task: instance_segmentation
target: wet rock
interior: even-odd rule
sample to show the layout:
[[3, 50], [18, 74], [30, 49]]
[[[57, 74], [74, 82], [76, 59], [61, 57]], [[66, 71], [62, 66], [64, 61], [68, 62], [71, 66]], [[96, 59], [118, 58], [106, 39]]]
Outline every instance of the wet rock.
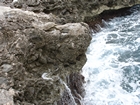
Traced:
[[[36, 14], [32, 12], [27, 11], [23, 11], [18, 9], [11, 10], [6, 8], [5, 13], [0, 15], [3, 17], [0, 21], [0, 44], [1, 42], [0, 49], [0, 88], [9, 91], [10, 88], [14, 89], [16, 94], [12, 95], [15, 105], [34, 105], [32, 104], [41, 105], [56, 105], [61, 98], [64, 97], [65, 93], [69, 92], [68, 97], [70, 93], [73, 97], [73, 91], [70, 90], [70, 85], [67, 81], [67, 77], [68, 77], [73, 73], [79, 72], [82, 68], [86, 61], [85, 52], [90, 42], [91, 38], [90, 34], [90, 30], [87, 24], [83, 23], [69, 23], [62, 25], [56, 23], [61, 20], [54, 15], [50, 14], [48, 15], [41, 13]], [[75, 78], [75, 84], [79, 77]], [[77, 92], [81, 92], [78, 88]], [[72, 105], [71, 103], [67, 105]]]
[[76, 101], [82, 100], [82, 97], [83, 99], [85, 95], [85, 91], [83, 85], [85, 81], [84, 80], [84, 76], [83, 76], [79, 73], [74, 73], [70, 74], [69, 78], [68, 82], [69, 81], [68, 83], [71, 90], [72, 90], [72, 94], [76, 97], [74, 98], [78, 100]]
[[[28, 11], [24, 11], [17, 9], [12, 10], [8, 7], [0, 7], [1, 11], [0, 12], [1, 19], [0, 20], [0, 89], [1, 89], [0, 93], [1, 97], [6, 97], [0, 101], [3, 105], [9, 104], [13, 105], [13, 100], [15, 105], [64, 105], [62, 104], [70, 105], [74, 105], [75, 103], [78, 105], [82, 105], [81, 101], [84, 96], [84, 89], [82, 85], [84, 82], [84, 77], [80, 73], [81, 70], [86, 61], [85, 52], [89, 44], [91, 39], [90, 34], [91, 34], [88, 25], [80, 21], [89, 22], [92, 17], [96, 18], [97, 15], [101, 13], [105, 16], [103, 11], [106, 10], [116, 9], [124, 7], [128, 7], [140, 3], [139, 0], [116, 0], [118, 1], [110, 0], [46, 0], [0, 0], [0, 6], [3, 2], [7, 6], [11, 5], [11, 8], [20, 8], [24, 10], [30, 10]], [[9, 92], [11, 88], [14, 89], [15, 94]], [[3, 96], [3, 91], [7, 95]], [[81, 23], [74, 23], [79, 22]]]
[[83, 105], [82, 101], [85, 95], [85, 91], [83, 86], [84, 82], [84, 77], [79, 73], [81, 72], [76, 72], [78, 73], [71, 73], [67, 78], [67, 82], [68, 86], [70, 89], [71, 90], [71, 94], [67, 91], [65, 90], [62, 97], [60, 99], [57, 103], [57, 105], [64, 105], [62, 104], [66, 105], [64, 104], [69, 105], [75, 105], [72, 103], [73, 101], [71, 98], [70, 100], [71, 96], [72, 95], [74, 99], [76, 104], [79, 105]]
[[140, 5], [133, 5], [135, 6], [122, 8], [115, 10], [117, 9], [105, 10], [103, 12], [96, 16], [91, 17], [91, 16], [85, 18], [84, 21], [85, 22], [90, 26], [88, 27], [90, 27], [95, 31], [93, 32], [97, 32], [100, 31], [100, 27], [106, 27], [107, 26], [106, 23], [108, 21], [111, 19], [113, 19], [115, 17], [120, 17], [130, 15], [133, 13], [135, 12], [133, 11], [139, 11], [140, 7]]

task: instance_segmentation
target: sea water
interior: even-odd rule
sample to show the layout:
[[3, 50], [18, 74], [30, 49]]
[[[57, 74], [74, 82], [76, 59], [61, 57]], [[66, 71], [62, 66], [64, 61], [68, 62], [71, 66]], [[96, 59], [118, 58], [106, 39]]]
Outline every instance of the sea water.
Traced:
[[105, 22], [105, 27], [100, 29], [100, 32], [96, 33], [93, 33], [92, 40], [90, 45], [86, 53], [87, 58], [87, 62], [83, 68], [83, 74], [85, 77], [86, 82], [85, 85], [86, 94], [84, 100], [84, 105], [140, 105], [140, 10], [138, 5], [136, 11], [134, 7], [132, 10], [134, 13], [128, 16], [114, 18], [108, 22], [109, 23]]

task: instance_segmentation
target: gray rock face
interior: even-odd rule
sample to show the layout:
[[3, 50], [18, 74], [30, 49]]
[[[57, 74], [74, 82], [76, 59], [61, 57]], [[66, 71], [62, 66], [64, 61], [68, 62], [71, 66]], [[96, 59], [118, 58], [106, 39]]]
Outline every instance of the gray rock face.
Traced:
[[[18, 9], [12, 10], [5, 8], [5, 12], [2, 19], [0, 21], [0, 81], [0, 88], [9, 90], [10, 88], [14, 89], [16, 94], [12, 97], [14, 100], [15, 105], [30, 105], [34, 104], [39, 105], [57, 105], [59, 103], [66, 103], [67, 105], [71, 105], [74, 103], [69, 103], [66, 101], [60, 101], [60, 99], [63, 99], [64, 95], [67, 94], [66, 100], [69, 100], [69, 97], [74, 93], [69, 91], [68, 87], [72, 83], [69, 83], [73, 77], [67, 78], [73, 73], [77, 73], [77, 76], [80, 75], [79, 73], [86, 61], [85, 52], [89, 44], [91, 39], [90, 34], [90, 30], [87, 24], [83, 23], [69, 23], [62, 25], [56, 24], [60, 19], [51, 14], [48, 15], [39, 13], [40, 14], [36, 14], [32, 12], [19, 10]], [[84, 91], [82, 91], [77, 94], [83, 94]], [[76, 83], [77, 79], [74, 80]], [[84, 78], [82, 77], [78, 76], [80, 78]], [[81, 83], [83, 83], [82, 79]]]
[[86, 17], [92, 17], [97, 15], [104, 11], [104, 10], [117, 9], [124, 7], [128, 7], [136, 4], [140, 4], [140, 1], [138, 0], [18, 0], [17, 2], [13, 3], [13, 7], [22, 8], [26, 10], [30, 10], [36, 12], [43, 12], [47, 14], [52, 13], [60, 17], [61, 18], [63, 18], [63, 22], [62, 20], [61, 23], [74, 22], [79, 22], [83, 21]]
[[[12, 10], [8, 7], [4, 7], [0, 6], [0, 71], [0, 104], [3, 105], [68, 105], [83, 105], [80, 101], [84, 96], [84, 88], [81, 86], [84, 82], [84, 77], [80, 73], [81, 70], [86, 61], [85, 52], [89, 44], [91, 39], [90, 34], [91, 34], [88, 25], [82, 22], [89, 17], [95, 16], [99, 14], [105, 10], [116, 9], [124, 7], [128, 7], [140, 3], [140, 0], [1, 0], [0, 5], [10, 6], [13, 8], [19, 8], [23, 10], [16, 9]], [[22, 11], [24, 10], [30, 10], [28, 11]], [[79, 22], [81, 23], [74, 23]]]
[[13, 89], [9, 89], [8, 91], [4, 89], [0, 89], [0, 105], [14, 105], [13, 98], [14, 93], [15, 94]]

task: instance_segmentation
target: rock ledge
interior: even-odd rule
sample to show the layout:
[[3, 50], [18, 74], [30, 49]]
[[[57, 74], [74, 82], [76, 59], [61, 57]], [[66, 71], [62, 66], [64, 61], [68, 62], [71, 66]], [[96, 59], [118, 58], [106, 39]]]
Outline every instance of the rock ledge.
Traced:
[[[84, 89], [80, 87], [79, 89], [75, 89], [75, 94], [73, 91], [69, 91], [69, 88], [76, 88], [74, 86], [79, 84], [81, 87], [84, 79], [83, 76], [80, 76], [79, 72], [82, 68], [86, 61], [85, 52], [90, 42], [91, 38], [90, 34], [90, 30], [87, 24], [83, 23], [69, 23], [62, 25], [57, 24], [58, 18], [51, 14], [45, 15], [47, 14], [36, 14], [32, 12], [15, 9], [5, 9], [4, 15], [0, 15], [4, 17], [0, 21], [0, 76], [1, 80], [0, 81], [0, 85], [1, 89], [5, 89], [6, 93], [10, 91], [9, 89], [14, 89], [15, 93], [16, 94], [12, 97], [9, 93], [11, 101], [14, 100], [15, 105], [56, 105], [61, 105], [64, 103], [68, 105], [74, 105], [75, 100], [78, 104], [80, 102], [76, 99], [83, 97], [77, 97], [76, 94], [80, 95], [84, 95]], [[74, 101], [69, 101], [72, 100], [71, 94], [75, 97]], [[9, 105], [4, 103], [4, 99], [1, 101], [5, 105]], [[14, 103], [9, 101], [11, 105]], [[67, 97], [64, 97], [64, 95], [67, 94]], [[78, 77], [72, 75], [79, 75]], [[73, 81], [72, 85], [70, 81]], [[76, 82], [79, 81], [79, 83]]]

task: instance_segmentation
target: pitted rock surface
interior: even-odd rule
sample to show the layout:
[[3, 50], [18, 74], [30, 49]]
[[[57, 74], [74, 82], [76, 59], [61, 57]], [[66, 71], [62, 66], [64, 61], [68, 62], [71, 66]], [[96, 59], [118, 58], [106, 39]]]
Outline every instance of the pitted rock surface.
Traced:
[[4, 89], [0, 89], [0, 98], [1, 96], [0, 101], [0, 105], [14, 105], [13, 98], [14, 93], [15, 94], [13, 89], [9, 89], [8, 91]]
[[[124, 7], [128, 7], [140, 3], [140, 0], [74, 0], [1, 0], [0, 5], [4, 5], [6, 7], [0, 6], [0, 67], [0, 93], [1, 99], [0, 104], [5, 105], [64, 105], [73, 105], [73, 98], [71, 98], [71, 94], [74, 98], [74, 102], [78, 105], [83, 105], [80, 101], [84, 96], [84, 89], [82, 84], [84, 83], [84, 77], [80, 73], [81, 70], [86, 61], [85, 52], [89, 44], [91, 39], [90, 34], [90, 30], [87, 24], [86, 24], [81, 21], [87, 22], [94, 21], [92, 19], [96, 19], [96, 16], [102, 12], [103, 12], [103, 16], [107, 15], [102, 11], [116, 9]], [[11, 10], [10, 8], [19, 8], [23, 10], [16, 9]], [[24, 10], [30, 10], [28, 11], [22, 11]], [[69, 88], [70, 90], [66, 89]]]
[[38, 13], [39, 12], [43, 12], [47, 14], [52, 13], [58, 16], [63, 19], [61, 22], [61, 23], [74, 22], [79, 22], [83, 21], [89, 17], [91, 17], [95, 16], [99, 14], [105, 10], [109, 10], [122, 8], [125, 7], [129, 7], [136, 4], [140, 4], [140, 1], [138, 0], [17, 0], [16, 2], [12, 3], [12, 7], [21, 8], [27, 10], [33, 11]]
[[[83, 23], [69, 23], [62, 25], [57, 24], [57, 20], [58, 22], [60, 18], [56, 18], [55, 15], [49, 14], [49, 15], [38, 13], [40, 14], [36, 14], [32, 12], [19, 10], [15, 9], [6, 11], [2, 16], [4, 17], [0, 21], [0, 79], [0, 88], [9, 90], [10, 88], [14, 89], [15, 93], [13, 97], [15, 105], [34, 105], [32, 104], [41, 105], [56, 105], [58, 101], [62, 98], [65, 93], [66, 87], [65, 82], [68, 86], [67, 78], [73, 73], [78, 73], [82, 68], [86, 61], [85, 52], [90, 42], [91, 38], [90, 34], [90, 30], [87, 24]], [[68, 104], [66, 101], [67, 105], [72, 105]]]

